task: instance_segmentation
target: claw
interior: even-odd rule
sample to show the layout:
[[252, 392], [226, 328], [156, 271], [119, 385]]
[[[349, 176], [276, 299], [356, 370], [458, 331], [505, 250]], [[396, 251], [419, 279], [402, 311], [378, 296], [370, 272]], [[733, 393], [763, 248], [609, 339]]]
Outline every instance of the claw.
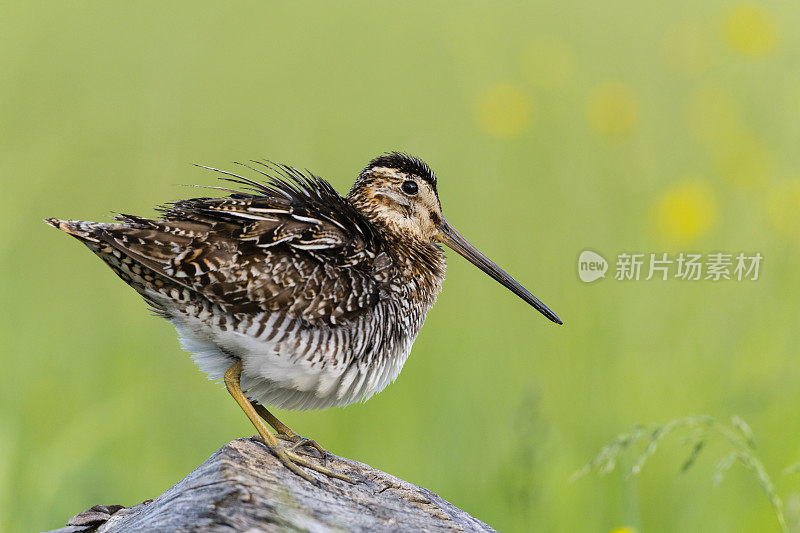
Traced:
[[346, 475], [316, 464], [301, 456], [290, 451], [286, 451], [287, 456], [295, 463], [323, 474], [329, 477], [342, 480], [352, 484], [356, 484], [355, 480], [349, 476]]
[[328, 451], [323, 448], [314, 440], [303, 437], [296, 435], [297, 439], [289, 438], [289, 440], [294, 442], [294, 445], [288, 450], [294, 452], [298, 448], [306, 447], [313, 448], [319, 452], [321, 456], [322, 465], [325, 466], [327, 465], [329, 455]]
[[[261, 435], [253, 437], [259, 442], [265, 445], [288, 469], [312, 483], [318, 486], [323, 486], [320, 481], [312, 477], [306, 472], [298, 467], [301, 466], [318, 472], [328, 477], [342, 480], [352, 484], [358, 483], [353, 478], [325, 467], [324, 464], [321, 466], [294, 451], [298, 446], [309, 445], [302, 441], [314, 442], [301, 438], [289, 448], [279, 445], [274, 445], [266, 441]], [[328, 454], [326, 451], [324, 457]]]

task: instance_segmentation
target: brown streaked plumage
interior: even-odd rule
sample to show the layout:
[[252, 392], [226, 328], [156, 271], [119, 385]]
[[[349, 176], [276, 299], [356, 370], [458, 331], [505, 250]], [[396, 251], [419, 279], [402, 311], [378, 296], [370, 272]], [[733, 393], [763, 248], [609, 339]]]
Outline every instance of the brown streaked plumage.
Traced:
[[262, 175], [262, 182], [212, 168], [240, 187], [227, 197], [187, 199], [162, 207], [159, 220], [119, 214], [116, 224], [50, 219], [46, 222], [80, 239], [145, 299], [156, 312], [174, 324], [185, 347], [211, 379], [224, 379], [229, 390], [251, 419], [271, 450], [299, 475], [312, 479], [299, 465], [344, 478], [281, 446], [258, 415], [297, 445], [308, 443], [274, 418], [262, 405], [293, 409], [324, 408], [365, 400], [397, 378], [427, 314], [442, 287], [446, 261], [439, 243], [447, 244], [558, 324], [557, 316], [456, 232], [442, 214], [435, 175], [422, 161], [404, 154], [392, 153], [374, 159], [361, 173], [347, 197], [340, 196], [327, 181], [288, 166], [262, 162], [244, 166]]

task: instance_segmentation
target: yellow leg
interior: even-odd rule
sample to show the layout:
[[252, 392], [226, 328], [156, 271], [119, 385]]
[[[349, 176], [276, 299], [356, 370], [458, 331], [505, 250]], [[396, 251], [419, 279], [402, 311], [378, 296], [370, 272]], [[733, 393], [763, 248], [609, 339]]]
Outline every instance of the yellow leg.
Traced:
[[276, 457], [277, 457], [293, 472], [314, 484], [320, 484], [297, 465], [306, 467], [324, 474], [330, 477], [340, 479], [351, 483], [355, 483], [351, 478], [321, 466], [317, 465], [292, 451], [284, 448], [273, 433], [266, 426], [259, 416], [254, 407], [241, 390], [240, 381], [242, 366], [241, 361], [237, 361], [226, 372], [224, 376], [224, 382], [228, 391], [245, 413], [258, 431], [264, 443]]
[[257, 413], [275, 429], [280, 434], [290, 438], [298, 437], [298, 435], [273, 415], [262, 405], [256, 402], [253, 402], [253, 406]]
[[329, 453], [314, 440], [308, 439], [299, 435], [283, 423], [262, 405], [256, 402], [251, 402], [255, 410], [278, 434], [283, 436], [295, 444], [290, 450], [294, 450], [299, 447], [306, 446], [314, 448], [321, 454], [323, 465], [327, 463]]

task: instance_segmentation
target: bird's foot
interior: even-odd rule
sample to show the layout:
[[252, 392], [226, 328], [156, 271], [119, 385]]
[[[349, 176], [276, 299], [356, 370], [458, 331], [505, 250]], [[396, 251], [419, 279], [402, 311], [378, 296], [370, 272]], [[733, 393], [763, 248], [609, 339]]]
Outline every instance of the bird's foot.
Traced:
[[[257, 402], [254, 402], [253, 407], [260, 417], [270, 424], [277, 433], [278, 437], [294, 443], [294, 446], [289, 450], [294, 451], [300, 448], [314, 448], [320, 454], [324, 467], [327, 463], [329, 453], [315, 441], [305, 438], [297, 434], [289, 427], [278, 419], [263, 406]], [[311, 452], [310, 455], [315, 455]]]
[[[305, 454], [321, 459], [323, 467], [327, 464], [330, 453], [326, 450], [314, 440], [306, 438], [296, 434], [287, 435], [283, 434], [277, 434], [278, 437], [294, 444], [288, 450], [293, 452], [296, 451], [299, 453], [306, 447]], [[311, 451], [311, 449], [316, 450], [317, 453]]]
[[357, 483], [354, 479], [344, 474], [340, 473], [318, 464], [314, 461], [294, 451], [297, 447], [308, 446], [321, 451], [323, 458], [327, 458], [327, 452], [314, 442], [302, 437], [295, 439], [284, 435], [280, 435], [281, 438], [288, 440], [294, 444], [288, 447], [279, 443], [273, 444], [269, 442], [261, 436], [255, 437], [258, 441], [262, 443], [291, 471], [315, 485], [322, 485], [319, 481], [300, 468], [301, 466], [318, 472], [328, 477], [342, 480], [352, 484]]
[[303, 470], [300, 466], [316, 471], [329, 477], [346, 481], [352, 484], [357, 483], [352, 478], [317, 464], [306, 457], [300, 455], [293, 450], [300, 444], [308, 445], [311, 441], [304, 442], [303, 438], [299, 438], [292, 447], [287, 449], [264, 423], [264, 419], [282, 435], [288, 435], [290, 440], [298, 436], [278, 420], [262, 406], [250, 402], [241, 389], [240, 381], [243, 365], [241, 360], [237, 360], [225, 373], [224, 382], [228, 391], [245, 413], [258, 431], [259, 435], [256, 439], [263, 443], [289, 470], [315, 485], [322, 486], [321, 482], [310, 475], [307, 471]]

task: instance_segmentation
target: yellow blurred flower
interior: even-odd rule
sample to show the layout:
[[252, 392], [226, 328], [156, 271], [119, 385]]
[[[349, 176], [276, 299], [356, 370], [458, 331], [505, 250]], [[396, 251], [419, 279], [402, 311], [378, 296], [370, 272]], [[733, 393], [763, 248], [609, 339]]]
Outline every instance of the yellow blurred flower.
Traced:
[[539, 36], [528, 41], [523, 47], [520, 60], [522, 70], [528, 80], [532, 85], [544, 88], [551, 89], [563, 87], [573, 78], [575, 71], [575, 57], [571, 48], [562, 40], [553, 36]]
[[587, 102], [587, 113], [590, 126], [601, 135], [612, 138], [621, 138], [631, 133], [635, 127], [638, 119], [638, 105], [635, 93], [626, 85], [620, 82], [608, 81], [598, 85], [590, 92]]
[[741, 4], [732, 8], [728, 13], [725, 20], [725, 32], [728, 45], [736, 52], [742, 55], [755, 57], [765, 55], [774, 49], [777, 39], [777, 31], [772, 17], [763, 7], [753, 4]]
[[665, 62], [672, 70], [684, 74], [696, 74], [707, 69], [711, 61], [711, 48], [706, 30], [698, 24], [689, 22], [685, 22], [669, 27], [665, 32], [662, 44], [662, 51]]
[[633, 527], [625, 526], [626, 527], [621, 527], [615, 528], [610, 532], [612, 533], [636, 533], [636, 531]]
[[668, 189], [654, 205], [653, 212], [656, 227], [661, 237], [672, 243], [679, 244], [689, 243], [707, 234], [715, 221], [717, 209], [715, 197], [711, 188], [700, 179], [695, 178], [681, 182]]
[[512, 138], [521, 135], [531, 122], [533, 107], [531, 100], [519, 86], [509, 83], [500, 83], [491, 86], [482, 93], [477, 100], [475, 107], [475, 112], [481, 128], [490, 135], [500, 138]]
[[767, 211], [770, 223], [779, 232], [795, 240], [797, 244], [800, 244], [800, 179], [781, 181], [770, 190], [767, 200]]

